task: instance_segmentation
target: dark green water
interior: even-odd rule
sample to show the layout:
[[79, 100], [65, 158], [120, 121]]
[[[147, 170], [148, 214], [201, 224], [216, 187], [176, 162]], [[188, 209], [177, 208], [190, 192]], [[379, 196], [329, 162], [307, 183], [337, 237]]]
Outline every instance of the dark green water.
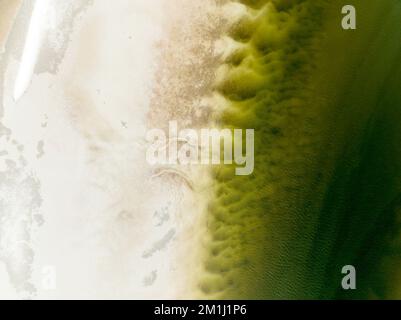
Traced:
[[[243, 1], [250, 12], [231, 30], [230, 37], [244, 45], [226, 60], [231, 69], [215, 89], [230, 101], [230, 108], [220, 118], [221, 127], [255, 128], [255, 170], [252, 176], [235, 176], [232, 167], [221, 167], [216, 170], [216, 199], [210, 203], [208, 256], [205, 261], [205, 273], [201, 285], [203, 294], [223, 298], [284, 299], [401, 298], [401, 236], [400, 229], [401, 216], [401, 0], [353, 0], [345, 1], [307, 0]], [[345, 291], [341, 288], [342, 266], [352, 264], [357, 269], [357, 290]], [[341, 9], [344, 4], [354, 5], [357, 11], [357, 30], [343, 30]]]

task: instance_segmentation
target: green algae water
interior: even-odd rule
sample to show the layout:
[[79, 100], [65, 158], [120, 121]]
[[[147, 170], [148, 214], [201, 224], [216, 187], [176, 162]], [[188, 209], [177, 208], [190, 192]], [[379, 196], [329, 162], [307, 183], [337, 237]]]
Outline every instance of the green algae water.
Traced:
[[[228, 299], [336, 299], [401, 298], [401, 237], [400, 233], [401, 203], [401, 1], [397, 0], [289, 0], [242, 0], [243, 14], [227, 33], [236, 45], [224, 62], [224, 75], [215, 85], [215, 91], [225, 99], [225, 107], [214, 116], [221, 127], [255, 129], [255, 172], [249, 176], [236, 176], [232, 167], [223, 165], [215, 170], [215, 198], [209, 203], [207, 252], [204, 259], [204, 268], [199, 287], [205, 297]], [[354, 265], [357, 271], [357, 290], [345, 290], [341, 287], [342, 269], [346, 265]], [[356, 30], [344, 30], [341, 25], [343, 15], [340, 9], [347, 4], [356, 8]]]

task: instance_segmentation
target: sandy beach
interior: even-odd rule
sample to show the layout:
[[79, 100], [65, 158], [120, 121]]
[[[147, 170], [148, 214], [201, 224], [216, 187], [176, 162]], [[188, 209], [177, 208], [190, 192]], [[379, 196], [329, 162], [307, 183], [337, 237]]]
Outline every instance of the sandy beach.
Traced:
[[[92, 1], [67, 1], [45, 9], [45, 21], [29, 41], [29, 26], [23, 17], [31, 16], [35, 8], [27, 2], [17, 11], [19, 1], [1, 1], [1, 41], [8, 39], [7, 48], [1, 62], [2, 74], [2, 124], [6, 129], [1, 137], [6, 143], [6, 152], [2, 158], [2, 173], [8, 177], [1, 186], [9, 195], [6, 202], [7, 209], [0, 216], [6, 223], [0, 234], [0, 278], [8, 284], [0, 288], [0, 297], [48, 298], [53, 299], [83, 298], [144, 299], [156, 296], [165, 299], [197, 296], [196, 276], [201, 270], [200, 249], [204, 235], [203, 218], [208, 190], [208, 168], [187, 168], [183, 171], [168, 167], [156, 168], [147, 165], [145, 158], [145, 133], [148, 128], [163, 127], [172, 119], [196, 126], [205, 125], [210, 119], [210, 110], [203, 100], [213, 79], [213, 37], [204, 12], [216, 9], [211, 1], [201, 6], [196, 1], [136, 0], [122, 0], [112, 3], [107, 0]], [[20, 98], [12, 95], [22, 73], [25, 78], [26, 88], [22, 88]], [[212, 61], [211, 67], [203, 69], [203, 73], [191, 74], [187, 72], [202, 67]], [[202, 46], [210, 47], [208, 56], [200, 57], [207, 50], [195, 51]], [[38, 47], [35, 57], [27, 42]]]

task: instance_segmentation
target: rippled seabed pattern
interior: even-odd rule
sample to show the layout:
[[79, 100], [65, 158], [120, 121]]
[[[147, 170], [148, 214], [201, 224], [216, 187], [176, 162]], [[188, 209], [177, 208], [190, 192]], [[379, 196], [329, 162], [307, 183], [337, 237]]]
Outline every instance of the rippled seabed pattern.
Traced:
[[[248, 177], [236, 177], [228, 167], [216, 169], [216, 199], [211, 203], [209, 212], [211, 240], [206, 268], [208, 274], [202, 286], [204, 293], [218, 293], [227, 298], [400, 298], [400, 236], [399, 232], [400, 206], [400, 143], [401, 27], [401, 3], [397, 1], [350, 1], [358, 10], [358, 28], [353, 32], [344, 32], [338, 25], [338, 10], [342, 1], [239, 1], [248, 7], [242, 18], [229, 32], [237, 47], [226, 59], [225, 75], [216, 88], [228, 101], [228, 107], [219, 116], [223, 127], [256, 128], [255, 155], [255, 174]], [[359, 270], [358, 291], [348, 292], [339, 289], [342, 266], [350, 264]]]
[[[29, 298], [325, 299], [401, 299], [401, 1], [397, 0], [226, 0], [192, 0], [143, 0], [66, 1], [53, 7], [56, 19], [49, 22], [53, 29], [44, 33], [37, 55], [26, 89], [15, 90], [34, 1], [16, 1], [10, 7], [0, 0], [0, 64], [1, 96], [0, 121], [0, 268], [0, 298], [15, 290], [18, 297]], [[205, 127], [255, 129], [255, 170], [250, 176], [237, 176], [232, 165], [182, 168], [152, 168], [144, 159], [145, 130], [155, 127], [165, 128], [170, 120], [179, 120], [181, 127]], [[357, 30], [343, 30], [341, 8], [346, 4], [354, 5], [357, 12]], [[343, 290], [341, 268], [351, 264], [357, 269], [357, 290]], [[57, 286], [53, 292], [41, 288], [43, 266], [51, 264], [57, 271]]]

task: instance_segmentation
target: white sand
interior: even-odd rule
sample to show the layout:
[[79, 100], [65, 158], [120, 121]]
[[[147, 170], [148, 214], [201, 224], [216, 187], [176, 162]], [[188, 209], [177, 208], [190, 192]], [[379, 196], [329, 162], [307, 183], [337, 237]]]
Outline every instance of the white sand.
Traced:
[[[203, 216], [207, 198], [208, 168], [190, 168], [185, 170], [189, 179], [196, 182], [192, 191], [179, 175], [165, 174], [154, 177], [160, 168], [152, 168], [145, 161], [145, 131], [159, 122], [147, 119], [148, 112], [165, 113], [165, 119], [171, 118], [172, 105], [161, 106], [153, 103], [157, 86], [156, 76], [160, 70], [161, 58], [167, 47], [182, 44], [181, 40], [173, 39], [171, 29], [186, 27], [188, 10], [201, 13], [198, 1], [168, 0], [97, 0], [87, 7], [84, 0], [74, 0], [74, 5], [83, 4], [78, 15], [72, 16], [71, 1], [64, 1], [49, 9], [48, 26], [44, 28], [38, 57], [24, 55], [36, 63], [33, 70], [23, 68], [22, 73], [29, 79], [16, 102], [13, 96], [24, 56], [22, 43], [26, 45], [26, 20], [32, 8], [25, 7], [26, 13], [16, 19], [10, 45], [14, 52], [7, 52], [0, 67], [4, 78], [2, 98], [4, 113], [1, 123], [11, 131], [0, 136], [2, 149], [7, 152], [0, 159], [0, 171], [9, 174], [9, 179], [1, 178], [0, 185], [7, 193], [7, 208], [0, 214], [7, 227], [0, 236], [0, 279], [8, 279], [8, 284], [0, 287], [0, 298], [12, 298], [18, 288], [20, 297], [41, 298], [119, 298], [123, 299], [172, 298], [190, 298], [196, 295], [194, 274], [201, 272], [198, 247], [202, 244]], [[0, 39], [5, 39], [11, 24], [2, 21]], [[11, 6], [9, 11], [0, 11], [12, 21]], [[20, 188], [22, 181], [26, 181], [26, 188]], [[182, 54], [188, 54], [189, 48], [184, 48]], [[60, 37], [59, 30], [69, 35]], [[19, 48], [12, 48], [13, 44], [22, 44]], [[169, 64], [179, 63], [175, 57]], [[8, 160], [16, 162], [13, 168]], [[71, 33], [67, 26], [73, 26]]]

